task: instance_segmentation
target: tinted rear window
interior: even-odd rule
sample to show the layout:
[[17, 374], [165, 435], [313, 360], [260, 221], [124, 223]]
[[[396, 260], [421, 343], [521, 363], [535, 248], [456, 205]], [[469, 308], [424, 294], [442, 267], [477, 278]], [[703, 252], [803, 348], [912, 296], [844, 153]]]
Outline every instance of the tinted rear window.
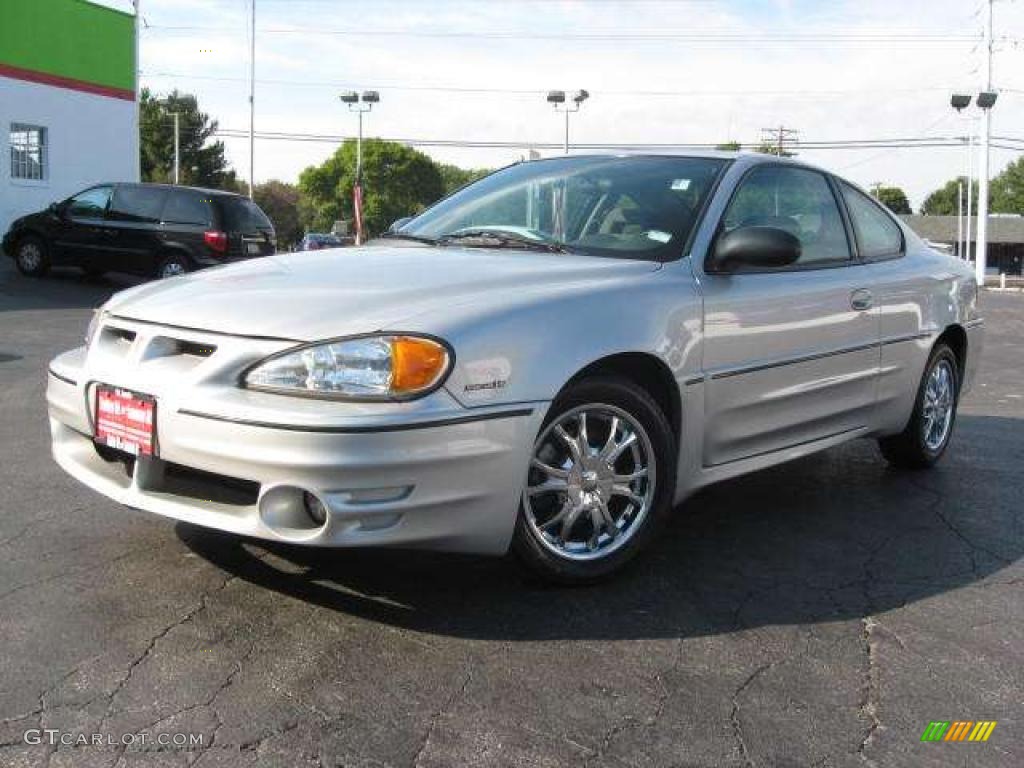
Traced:
[[211, 226], [213, 218], [210, 203], [210, 199], [198, 193], [183, 191], [175, 191], [170, 194], [163, 213], [163, 221], [168, 223], [187, 224], [202, 226]]
[[228, 231], [236, 231], [249, 232], [261, 229], [273, 229], [272, 225], [268, 218], [258, 206], [246, 198], [225, 197], [219, 200], [222, 212], [224, 229]]
[[112, 218], [128, 221], [155, 223], [159, 221], [166, 194], [166, 190], [154, 187], [132, 186], [119, 186], [115, 189], [108, 216]]

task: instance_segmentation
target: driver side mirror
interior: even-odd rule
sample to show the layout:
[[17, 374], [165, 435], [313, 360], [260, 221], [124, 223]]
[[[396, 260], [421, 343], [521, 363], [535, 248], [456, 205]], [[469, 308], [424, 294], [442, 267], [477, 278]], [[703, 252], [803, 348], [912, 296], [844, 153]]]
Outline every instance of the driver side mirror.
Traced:
[[782, 267], [792, 264], [800, 258], [802, 250], [801, 241], [794, 235], [782, 229], [764, 226], [749, 226], [735, 229], [720, 236], [715, 243], [709, 271], [715, 273], [725, 273], [740, 271], [744, 268], [767, 269]]

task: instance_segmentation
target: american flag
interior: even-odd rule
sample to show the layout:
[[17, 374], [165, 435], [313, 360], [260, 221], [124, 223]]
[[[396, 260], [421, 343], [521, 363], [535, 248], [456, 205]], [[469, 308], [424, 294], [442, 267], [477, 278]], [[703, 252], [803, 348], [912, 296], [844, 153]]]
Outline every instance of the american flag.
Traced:
[[354, 186], [353, 193], [353, 202], [356, 236], [356, 244], [362, 244], [364, 236], [363, 225], [363, 194], [361, 181], [357, 180]]

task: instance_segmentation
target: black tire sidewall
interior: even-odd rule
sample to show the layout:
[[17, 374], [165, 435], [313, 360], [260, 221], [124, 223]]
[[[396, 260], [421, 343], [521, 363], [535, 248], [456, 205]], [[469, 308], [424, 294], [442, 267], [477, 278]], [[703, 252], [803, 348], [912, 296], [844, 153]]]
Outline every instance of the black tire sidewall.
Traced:
[[[46, 243], [39, 237], [35, 235], [26, 235], [18, 240], [15, 252], [15, 264], [19, 272], [26, 276], [35, 277], [41, 276], [47, 272], [50, 266], [48, 249]], [[27, 244], [34, 244], [38, 247], [41, 256], [40, 263], [37, 268], [29, 270], [24, 268], [21, 261], [21, 251]]]
[[[654, 536], [671, 511], [676, 480], [676, 450], [674, 437], [666, 417], [654, 400], [643, 390], [627, 380], [615, 377], [601, 377], [582, 381], [567, 388], [552, 404], [540, 428], [538, 435], [562, 414], [580, 405], [601, 404], [617, 407], [628, 413], [642, 425], [651, 443], [657, 478], [653, 504], [640, 528], [626, 544], [606, 557], [597, 560], [577, 561], [559, 557], [543, 545], [528, 522], [521, 498], [511, 550], [531, 572], [548, 581], [565, 584], [587, 583], [601, 579], [620, 569], [638, 553]], [[531, 443], [531, 457], [535, 446]]]
[[[939, 344], [933, 351], [920, 383], [912, 418], [908, 426], [916, 449], [923, 463], [933, 464], [941, 458], [951, 441], [956, 421], [960, 394], [961, 374], [956, 356], [946, 344]], [[929, 449], [925, 442], [923, 432], [925, 390], [929, 379], [934, 369], [942, 360], [946, 360], [950, 365], [954, 380], [953, 412], [948, 433], [942, 445], [936, 450]]]

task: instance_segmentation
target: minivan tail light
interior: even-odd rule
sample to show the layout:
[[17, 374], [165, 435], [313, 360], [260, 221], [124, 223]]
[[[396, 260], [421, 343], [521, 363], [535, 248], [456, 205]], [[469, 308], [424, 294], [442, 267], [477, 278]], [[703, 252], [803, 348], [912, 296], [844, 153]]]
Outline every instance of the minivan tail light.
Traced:
[[222, 254], [226, 253], [228, 249], [228, 237], [226, 233], [221, 231], [208, 231], [204, 233], [204, 241], [209, 248], [217, 253]]

